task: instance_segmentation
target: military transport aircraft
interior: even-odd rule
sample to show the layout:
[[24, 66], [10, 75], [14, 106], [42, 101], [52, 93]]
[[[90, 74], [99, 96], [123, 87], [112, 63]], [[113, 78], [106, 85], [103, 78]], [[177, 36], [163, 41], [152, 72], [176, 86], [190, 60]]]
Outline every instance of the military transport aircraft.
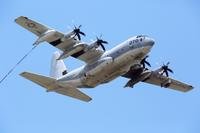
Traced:
[[[39, 37], [34, 43], [35, 46], [45, 41], [62, 51], [53, 53], [50, 76], [45, 76], [33, 73], [27, 72], [22, 72], [20, 75], [25, 78], [30, 80], [35, 83], [47, 89], [47, 93], [51, 91], [55, 92], [75, 98], [87, 102], [92, 100], [89, 96], [80, 91], [81, 88], [93, 88], [100, 84], [107, 83], [112, 80], [120, 76], [130, 79], [124, 87], [132, 87], [139, 82], [149, 83], [155, 85], [166, 88], [169, 88], [184, 92], [186, 92], [192, 89], [192, 86], [173, 79], [169, 77], [169, 72], [173, 73], [173, 71], [168, 67], [169, 63], [165, 64], [156, 70], [149, 70], [146, 65], [150, 66], [150, 63], [146, 61], [147, 56], [154, 44], [154, 40], [146, 35], [140, 35], [132, 37], [118, 45], [110, 50], [106, 51], [103, 44], [107, 44], [108, 42], [98, 38], [94, 41], [90, 43], [86, 43], [81, 41], [81, 35], [85, 36], [85, 33], [80, 30], [81, 26], [77, 27], [75, 26], [73, 30], [66, 34], [60, 32], [41, 24], [26, 17], [20, 16], [14, 21]], [[86, 64], [79, 68], [72, 71], [68, 72], [64, 63], [62, 60], [70, 56], [76, 58], [85, 62]]]

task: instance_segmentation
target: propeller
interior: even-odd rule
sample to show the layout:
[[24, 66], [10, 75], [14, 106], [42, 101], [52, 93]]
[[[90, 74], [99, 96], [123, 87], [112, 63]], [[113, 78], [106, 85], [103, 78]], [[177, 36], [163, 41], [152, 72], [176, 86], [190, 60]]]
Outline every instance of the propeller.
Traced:
[[149, 66], [150, 67], [151, 67], [150, 63], [147, 61], [145, 60], [150, 56], [147, 55], [144, 59], [142, 59], [140, 63], [144, 69], [145, 67], [146, 69], [145, 65]]
[[163, 66], [161, 67], [163, 71], [161, 74], [162, 75], [165, 73], [168, 78], [169, 74], [168, 72], [173, 73], [173, 71], [168, 67], [170, 63], [169, 61], [167, 64], [163, 64]]
[[96, 43], [99, 47], [100, 45], [104, 51], [106, 50], [103, 44], [108, 44], [108, 42], [103, 40], [100, 38], [96, 37]]
[[74, 37], [77, 36], [80, 41], [81, 39], [81, 35], [86, 36], [86, 34], [80, 30], [80, 29], [82, 25], [77, 26], [79, 27], [74, 26], [74, 31], [73, 29]]

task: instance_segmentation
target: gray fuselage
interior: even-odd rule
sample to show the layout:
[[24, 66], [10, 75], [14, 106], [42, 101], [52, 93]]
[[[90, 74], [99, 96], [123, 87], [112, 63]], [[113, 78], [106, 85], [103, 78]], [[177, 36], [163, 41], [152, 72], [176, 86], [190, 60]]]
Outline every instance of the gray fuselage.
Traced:
[[109, 82], [110, 81], [124, 74], [128, 71], [129, 71], [130, 67], [135, 64], [139, 64], [142, 59], [149, 53], [154, 43], [154, 40], [146, 36], [137, 36], [129, 39], [123, 42], [110, 50], [106, 51], [101, 57], [91, 63], [85, 65], [81, 67], [70, 72], [64, 76], [57, 80], [63, 86], [66, 84], [70, 85], [77, 88], [92, 88], [100, 84]]

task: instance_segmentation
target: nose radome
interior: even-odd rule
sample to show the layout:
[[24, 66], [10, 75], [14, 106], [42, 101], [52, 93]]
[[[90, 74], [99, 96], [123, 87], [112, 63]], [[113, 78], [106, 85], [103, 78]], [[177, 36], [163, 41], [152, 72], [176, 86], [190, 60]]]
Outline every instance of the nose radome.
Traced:
[[150, 38], [148, 40], [148, 44], [151, 46], [153, 46], [155, 42], [154, 39]]

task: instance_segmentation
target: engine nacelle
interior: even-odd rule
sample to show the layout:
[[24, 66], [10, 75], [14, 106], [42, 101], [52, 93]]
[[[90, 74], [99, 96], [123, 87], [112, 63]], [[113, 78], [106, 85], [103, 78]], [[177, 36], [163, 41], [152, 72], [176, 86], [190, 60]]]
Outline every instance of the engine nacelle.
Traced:
[[88, 46], [88, 49], [97, 48], [98, 48], [98, 46], [96, 42], [97, 41], [93, 42]]
[[53, 37], [56, 32], [55, 30], [49, 30], [47, 31], [40, 36], [35, 42], [33, 45], [37, 45], [42, 42], [47, 41], [52, 38], [52, 35]]
[[139, 81], [144, 81], [148, 79], [152, 73], [153, 72], [146, 70], [148, 71], [144, 71], [139, 78], [141, 80]]
[[61, 41], [64, 41], [72, 38], [74, 34], [74, 32], [72, 31], [64, 35], [61, 39]]
[[75, 45], [62, 53], [58, 59], [58, 60], [66, 58], [84, 49], [84, 45], [86, 44], [78, 44], [76, 45]]
[[172, 79], [167, 79], [167, 80], [162, 83], [161, 82], [161, 87], [163, 87], [168, 88], [170, 85], [172, 81], [170, 80]]

